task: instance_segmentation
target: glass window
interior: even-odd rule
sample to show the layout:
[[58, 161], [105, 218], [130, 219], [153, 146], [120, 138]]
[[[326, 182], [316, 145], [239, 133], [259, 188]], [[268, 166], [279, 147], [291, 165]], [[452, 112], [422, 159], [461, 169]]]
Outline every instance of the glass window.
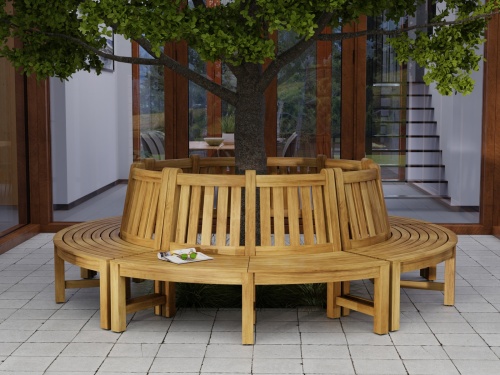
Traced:
[[331, 151], [331, 157], [336, 158], [340, 158], [340, 154], [341, 146], [340, 142], [341, 130], [341, 105], [342, 71], [342, 41], [334, 41], [332, 44], [332, 90], [331, 94], [332, 106], [331, 135], [332, 138], [331, 143], [332, 150]]
[[15, 95], [20, 86], [16, 84], [16, 74], [14, 69], [6, 59], [0, 57], [0, 112], [2, 115], [0, 117], [0, 237], [6, 234], [20, 226], [27, 223], [26, 196], [26, 188], [24, 180], [20, 179], [22, 171], [18, 168], [22, 168], [25, 164], [20, 162], [19, 157], [24, 150], [18, 149], [18, 145], [25, 144], [22, 140], [19, 142], [17, 133], [18, 125], [24, 127], [23, 119], [19, 117], [19, 113], [16, 111], [17, 101], [19, 97], [22, 99], [24, 95]]
[[[192, 142], [194, 141], [203, 142], [203, 138], [208, 136], [207, 98], [208, 92], [193, 82], [189, 81], [189, 141]], [[196, 51], [189, 47], [189, 67], [193, 70], [202, 75], [206, 75], [207, 69], [207, 64], [201, 59]], [[207, 157], [207, 151], [195, 149], [190, 147], [190, 153], [200, 154]]]
[[[314, 44], [298, 58], [283, 68], [278, 75], [277, 136], [278, 140], [277, 151], [277, 156], [316, 156], [316, 61], [315, 44]], [[296, 42], [297, 36], [291, 32], [280, 32], [278, 38], [278, 48], [280, 53]]]
[[[164, 148], [165, 142], [165, 136], [164, 129], [165, 125], [164, 108], [164, 68], [160, 66], [139, 65], [139, 79], [140, 95], [139, 102], [140, 112], [139, 116], [140, 132], [140, 158], [155, 158], [160, 160], [165, 158], [165, 152]], [[139, 57], [148, 58], [151, 56], [141, 48], [139, 50]]]

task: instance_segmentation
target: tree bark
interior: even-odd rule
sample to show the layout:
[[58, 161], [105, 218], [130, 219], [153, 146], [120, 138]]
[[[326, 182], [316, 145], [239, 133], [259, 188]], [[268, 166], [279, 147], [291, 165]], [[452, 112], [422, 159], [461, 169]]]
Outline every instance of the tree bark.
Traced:
[[237, 168], [241, 171], [252, 169], [257, 171], [258, 175], [266, 173], [266, 157], [264, 137], [265, 105], [265, 99], [264, 92], [257, 89], [256, 84], [260, 78], [260, 70], [254, 69], [251, 72], [247, 70], [244, 75], [237, 77], [237, 102], [235, 110], [235, 118], [236, 122], [235, 133], [235, 160]]

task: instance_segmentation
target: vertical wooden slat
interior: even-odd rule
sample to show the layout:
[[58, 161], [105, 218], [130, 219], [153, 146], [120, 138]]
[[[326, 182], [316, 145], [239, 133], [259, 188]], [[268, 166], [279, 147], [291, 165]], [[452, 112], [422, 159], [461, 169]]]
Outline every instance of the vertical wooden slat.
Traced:
[[346, 204], [348, 216], [348, 221], [350, 229], [350, 234], [352, 239], [356, 239], [360, 238], [361, 232], [359, 225], [359, 221], [356, 208], [355, 202], [353, 196], [354, 196], [352, 186], [353, 185], [347, 184], [344, 186], [346, 199]]
[[245, 255], [249, 256], [251, 255], [255, 255], [256, 249], [256, 226], [257, 222], [256, 217], [256, 207], [257, 203], [256, 192], [256, 174], [255, 170], [252, 171], [248, 170], [245, 173], [245, 212], [245, 222], [244, 226], [245, 234]]
[[217, 196], [216, 229], [216, 245], [221, 246], [226, 245], [228, 212], [229, 198], [229, 188], [225, 186], [220, 186], [217, 190]]
[[202, 217], [201, 240], [201, 245], [210, 245], [212, 237], [212, 225], [214, 208], [215, 196], [215, 190], [213, 186], [204, 186], [203, 203]]
[[199, 226], [201, 204], [202, 198], [202, 187], [198, 186], [185, 186], [186, 191], [190, 191], [189, 205], [186, 205], [186, 210], [188, 211], [187, 238], [182, 238], [182, 242], [186, 241], [188, 243], [193, 244], [197, 243], [198, 230]]
[[175, 237], [175, 241], [181, 243], [186, 241], [186, 234], [188, 223], [189, 212], [188, 207], [189, 209], [190, 195], [190, 190], [189, 186], [181, 186], [180, 192], [179, 203], [179, 208], [177, 220], [176, 219], [177, 224], [177, 228]]
[[312, 205], [312, 192], [310, 188], [301, 188], [300, 191], [301, 202], [302, 206], [301, 208], [301, 212], [304, 240], [304, 244], [315, 244], [315, 233], [314, 226], [313, 217], [312, 213], [314, 208]]
[[357, 215], [358, 225], [360, 232], [360, 238], [365, 238], [368, 236], [368, 232], [366, 220], [366, 215], [362, 201], [361, 188], [359, 183], [353, 183], [351, 187], [353, 193], [354, 205]]
[[284, 214], [285, 210], [285, 206], [283, 192], [283, 188], [271, 188], [272, 199], [272, 203], [271, 205], [273, 209], [274, 236], [275, 246], [285, 246], [285, 218]]
[[[286, 189], [287, 201], [288, 223], [289, 229], [288, 231], [290, 239], [290, 245], [300, 245], [300, 232], [299, 217], [300, 213], [299, 202], [300, 204], [299, 196], [299, 188], [294, 187], [283, 188]], [[304, 188], [300, 189], [300, 190], [304, 190]]]
[[374, 218], [373, 222], [375, 233], [380, 233], [386, 230], [385, 226], [384, 228], [385, 223], [384, 222], [384, 218], [382, 215], [382, 208], [380, 204], [380, 200], [378, 199], [377, 184], [373, 181], [368, 181], [366, 187], [367, 185], [367, 193], [370, 198], [371, 196], [370, 203], [370, 208]]
[[152, 238], [153, 232], [154, 234], [155, 225], [157, 218], [157, 212], [160, 208], [159, 209], [160, 203], [160, 192], [161, 184], [157, 183], [154, 187], [153, 191], [153, 195], [149, 205], [148, 214], [145, 221], [145, 227], [144, 234], [145, 238]]
[[338, 251], [342, 250], [340, 214], [341, 210], [341, 205], [337, 197], [339, 196], [336, 181], [335, 171], [331, 169], [324, 169], [320, 172], [325, 175], [326, 180], [325, 181], [324, 193], [325, 197], [325, 203], [329, 209], [326, 211], [327, 217], [327, 230], [328, 236], [327, 240], [333, 244], [334, 251]]
[[240, 239], [241, 217], [241, 187], [233, 187], [231, 190], [231, 202], [230, 213], [231, 211], [230, 220], [230, 246], [240, 246]]
[[271, 194], [269, 188], [259, 188], [260, 198], [260, 223], [261, 241], [261, 245], [266, 246], [271, 245], [271, 230], [272, 226], [271, 219]]
[[322, 186], [313, 186], [311, 189], [313, 202], [314, 212], [314, 219], [316, 230], [315, 229], [318, 244], [322, 244], [326, 243], [326, 226], [324, 214], [325, 206], [324, 206]]
[[377, 199], [371, 196], [368, 191], [368, 186], [367, 182], [360, 183], [361, 200], [363, 205], [364, 219], [366, 223], [367, 230], [368, 236], [372, 236], [376, 234], [375, 224], [374, 223], [374, 219], [376, 219], [375, 214], [372, 210], [371, 205], [371, 201]]
[[[145, 191], [146, 187], [143, 181], [139, 179], [134, 185], [134, 199], [132, 203], [131, 214], [131, 221], [127, 230], [130, 232], [134, 232], [134, 228], [138, 228], [141, 214], [142, 213], [141, 206], [142, 208], [146, 196]], [[137, 235], [137, 232], [133, 233]]]
[[144, 238], [147, 223], [146, 219], [149, 214], [150, 209], [153, 202], [154, 192], [154, 184], [151, 182], [145, 182], [144, 186], [145, 192], [143, 198], [143, 203], [139, 218], [138, 219], [137, 231], [137, 235]]

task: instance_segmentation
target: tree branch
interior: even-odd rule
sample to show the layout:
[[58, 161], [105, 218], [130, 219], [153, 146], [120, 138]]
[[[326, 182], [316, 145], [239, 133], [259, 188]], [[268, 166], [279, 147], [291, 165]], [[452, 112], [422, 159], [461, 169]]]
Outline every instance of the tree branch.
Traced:
[[57, 33], [45, 32], [38, 30], [33, 30], [33, 32], [39, 32], [51, 37], [66, 39], [102, 57], [119, 62], [131, 64], [137, 64], [155, 66], [164, 66], [181, 75], [205, 89], [213, 93], [229, 103], [235, 106], [237, 98], [236, 93], [220, 85], [197, 73], [166, 55], [161, 52], [160, 57], [156, 57], [153, 53], [150, 42], [143, 38], [134, 40], [153, 57], [153, 59], [136, 57], [120, 56], [104, 52], [75, 37]]
[[263, 92], [282, 68], [297, 58], [313, 44], [326, 26], [330, 23], [333, 16], [333, 13], [324, 13], [319, 16], [315, 33], [311, 38], [307, 39], [303, 38], [297, 43], [282, 53], [273, 61], [269, 65], [262, 75], [262, 79], [259, 83], [259, 87]]
[[500, 14], [500, 10], [489, 13], [482, 14], [458, 20], [436, 22], [418, 25], [410, 26], [403, 28], [392, 30], [374, 29], [355, 32], [350, 32], [326, 34], [320, 34], [316, 36], [315, 40], [326, 41], [336, 41], [366, 36], [377, 35], [390, 36], [394, 36], [406, 33], [411, 31], [433, 27], [465, 24], [480, 19], [488, 18], [494, 15]]

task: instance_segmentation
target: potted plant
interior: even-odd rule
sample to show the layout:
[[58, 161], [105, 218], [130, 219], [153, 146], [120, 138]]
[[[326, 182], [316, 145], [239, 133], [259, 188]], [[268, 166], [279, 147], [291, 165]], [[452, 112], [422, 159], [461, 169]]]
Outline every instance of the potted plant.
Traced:
[[224, 139], [224, 144], [234, 144], [235, 121], [235, 115], [233, 114], [228, 114], [230, 115], [223, 116], [221, 119], [222, 138]]

